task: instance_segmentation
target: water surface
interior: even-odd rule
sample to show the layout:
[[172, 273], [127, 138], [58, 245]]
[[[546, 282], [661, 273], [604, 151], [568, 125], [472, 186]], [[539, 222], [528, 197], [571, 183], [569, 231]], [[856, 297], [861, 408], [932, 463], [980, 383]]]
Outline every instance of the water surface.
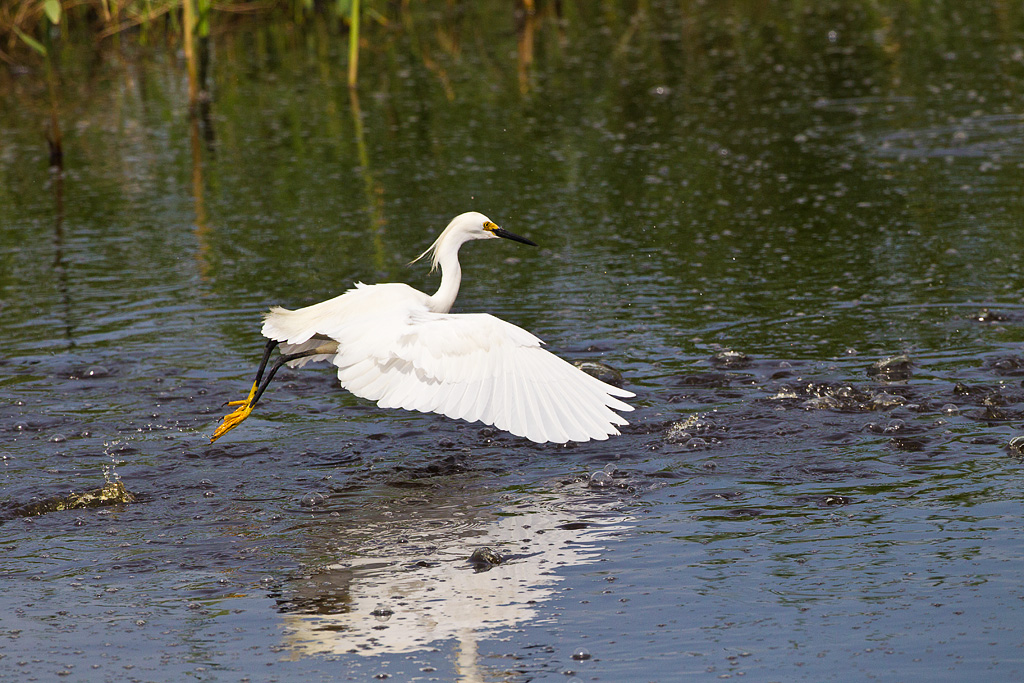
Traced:
[[[356, 98], [344, 87], [344, 41], [325, 29], [296, 32], [257, 22], [214, 36], [209, 112], [190, 121], [181, 66], [172, 53], [131, 49], [93, 61], [65, 53], [65, 171], [48, 172], [39, 122], [48, 105], [34, 73], [4, 75], [0, 115], [0, 233], [2, 508], [1, 674], [28, 680], [368, 680], [676, 680], [746, 676], [762, 680], [1012, 680], [1022, 675], [1021, 451], [1013, 446], [1024, 407], [1020, 252], [1024, 155], [1022, 16], [1000, 5], [871, 6], [837, 1], [806, 8], [657, 2], [644, 11], [568, 9], [561, 25], [547, 9], [535, 19], [531, 62], [503, 4], [451, 16], [424, 11], [373, 38]], [[445, 418], [380, 409], [340, 391], [329, 369], [285, 372], [248, 421], [212, 447], [207, 441], [227, 402], [245, 393], [261, 351], [258, 315], [270, 305], [301, 306], [336, 295], [356, 281], [400, 280], [430, 290], [437, 282], [422, 265], [408, 266], [455, 213], [475, 209], [542, 246], [482, 243], [467, 246], [459, 311], [489, 311], [534, 332], [567, 360], [600, 360], [620, 370], [637, 407], [623, 436], [598, 444], [541, 445]], [[120, 480], [134, 503], [59, 510], [55, 503]], [[467, 558], [486, 545], [506, 560], [481, 572]]]

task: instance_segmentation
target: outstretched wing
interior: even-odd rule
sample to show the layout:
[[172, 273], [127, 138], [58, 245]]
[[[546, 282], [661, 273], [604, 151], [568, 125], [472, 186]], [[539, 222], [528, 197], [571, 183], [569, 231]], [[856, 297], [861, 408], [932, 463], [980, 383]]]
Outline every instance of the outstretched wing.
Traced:
[[335, 300], [296, 311], [273, 310], [267, 318], [263, 334], [290, 345], [316, 343], [316, 336], [334, 339], [339, 346], [333, 359], [342, 386], [356, 395], [376, 402], [382, 407], [441, 413], [451, 418], [480, 421], [537, 442], [555, 442], [601, 440], [618, 433], [616, 426], [628, 424], [616, 411], [632, 411], [632, 407], [615, 397], [630, 398], [634, 393], [605, 384], [540, 347], [541, 341], [525, 330], [487, 314], [442, 314], [429, 311], [421, 302], [411, 300], [414, 290], [393, 288], [386, 289], [368, 288], [354, 290]]
[[541, 348], [541, 342], [530, 333], [488, 314], [441, 314], [419, 311], [412, 313], [393, 345], [371, 348], [357, 343], [363, 352], [350, 353], [341, 339], [335, 362], [341, 384], [352, 393], [377, 402], [379, 406], [438, 413], [452, 418], [483, 422], [536, 442], [587, 441], [619, 433], [616, 426], [628, 423], [613, 410], [630, 411], [632, 407], [614, 397], [632, 397], [633, 393], [607, 385]]

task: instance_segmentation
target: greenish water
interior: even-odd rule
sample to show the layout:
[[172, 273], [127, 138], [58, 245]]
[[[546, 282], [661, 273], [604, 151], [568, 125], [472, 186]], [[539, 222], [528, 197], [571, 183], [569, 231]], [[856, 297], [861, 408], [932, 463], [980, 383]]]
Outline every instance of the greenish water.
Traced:
[[[757, 680], [924, 679], [1012, 680], [1021, 676], [1021, 452], [1012, 446], [1024, 409], [1022, 222], [1024, 218], [1024, 15], [1002, 5], [824, 3], [811, 6], [656, 2], [638, 12], [607, 3], [597, 12], [568, 4], [561, 25], [546, 8], [533, 24], [533, 63], [525, 61], [510, 9], [487, 3], [453, 13], [417, 10], [400, 26], [369, 28], [358, 97], [345, 88], [344, 41], [314, 21], [301, 30], [254, 22], [213, 36], [209, 107], [198, 121], [188, 118], [183, 64], [167, 50], [61, 54], [65, 171], [48, 171], [42, 132], [49, 106], [39, 73], [10, 70], [0, 78], [0, 437], [3, 456], [0, 616], [0, 678], [135, 680], [547, 680], [707, 680], [744, 674]], [[340, 391], [329, 368], [285, 372], [248, 421], [212, 447], [207, 441], [227, 402], [245, 393], [261, 351], [259, 314], [270, 305], [300, 306], [335, 296], [355, 282], [404, 281], [430, 291], [437, 281], [422, 264], [408, 266], [455, 213], [475, 209], [542, 247], [487, 243], [467, 246], [459, 311], [488, 311], [532, 331], [568, 360], [602, 360], [621, 371], [638, 407], [623, 435], [602, 443], [546, 447], [441, 417], [380, 409]], [[120, 478], [134, 503], [63, 510], [52, 503]], [[506, 563], [475, 573], [467, 557], [483, 545], [501, 550]], [[904, 353], [913, 366], [879, 376], [871, 364]]]

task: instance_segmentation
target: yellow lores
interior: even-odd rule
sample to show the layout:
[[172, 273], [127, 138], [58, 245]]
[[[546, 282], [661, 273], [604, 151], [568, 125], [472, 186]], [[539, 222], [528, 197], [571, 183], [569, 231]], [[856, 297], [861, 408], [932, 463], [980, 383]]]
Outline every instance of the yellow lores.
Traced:
[[[478, 212], [459, 214], [417, 260], [430, 256], [432, 271], [440, 266], [443, 275], [437, 292], [431, 296], [399, 282], [356, 287], [337, 297], [296, 311], [275, 307], [266, 314], [261, 333], [269, 340], [248, 398], [228, 404], [239, 406], [223, 420], [210, 441], [216, 440], [246, 419], [281, 366], [300, 367], [311, 361], [327, 361], [336, 366], [341, 386], [356, 395], [376, 402], [380, 407], [432, 412], [471, 422], [480, 421], [537, 442], [597, 441], [619, 433], [616, 426], [628, 424], [617, 412], [632, 411], [632, 407], [619, 399], [633, 397], [633, 393], [604, 383], [541, 348], [541, 341], [525, 330], [486, 313], [450, 314], [462, 280], [458, 254], [461, 245], [471, 240], [503, 238], [535, 246], [533, 242], [502, 229]], [[263, 378], [273, 349], [280, 346], [280, 356]]]

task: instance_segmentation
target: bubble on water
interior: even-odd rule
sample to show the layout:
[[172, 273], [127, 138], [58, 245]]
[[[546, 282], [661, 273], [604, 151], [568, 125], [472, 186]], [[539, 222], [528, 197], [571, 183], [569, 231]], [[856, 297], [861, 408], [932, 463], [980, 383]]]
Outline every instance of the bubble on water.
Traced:
[[614, 463], [607, 463], [602, 470], [610, 475], [614, 475], [618, 469]]
[[50, 443], [64, 443], [67, 439], [63, 434], [57, 433], [52, 435], [49, 439]]
[[571, 656], [573, 660], [579, 661], [583, 661], [591, 659], [591, 655], [589, 651], [585, 648], [579, 647], [574, 650]]
[[1012, 449], [1020, 453], [1024, 453], [1024, 435], [1019, 435], [1014, 437], [1009, 441], [1008, 446]]
[[956, 415], [960, 413], [960, 410], [958, 406], [952, 403], [947, 403], [941, 407], [940, 412], [946, 415]]
[[108, 369], [101, 365], [96, 365], [88, 368], [85, 372], [83, 377], [90, 378], [98, 378], [107, 377], [110, 373]]
[[325, 504], [326, 498], [322, 493], [316, 492], [309, 492], [300, 498], [300, 505], [303, 507], [312, 508]]
[[606, 471], [601, 470], [592, 473], [589, 478], [588, 485], [592, 488], [605, 488], [611, 486], [613, 482], [612, 478]]
[[685, 447], [690, 450], [702, 450], [708, 448], [708, 443], [705, 439], [698, 437], [694, 437], [685, 442]]
[[885, 426], [884, 431], [886, 433], [892, 433], [900, 431], [903, 431], [906, 427], [905, 421], [897, 418], [892, 420]]
[[379, 621], [388, 621], [394, 613], [394, 611], [391, 607], [384, 603], [380, 603], [371, 611], [371, 615]]

